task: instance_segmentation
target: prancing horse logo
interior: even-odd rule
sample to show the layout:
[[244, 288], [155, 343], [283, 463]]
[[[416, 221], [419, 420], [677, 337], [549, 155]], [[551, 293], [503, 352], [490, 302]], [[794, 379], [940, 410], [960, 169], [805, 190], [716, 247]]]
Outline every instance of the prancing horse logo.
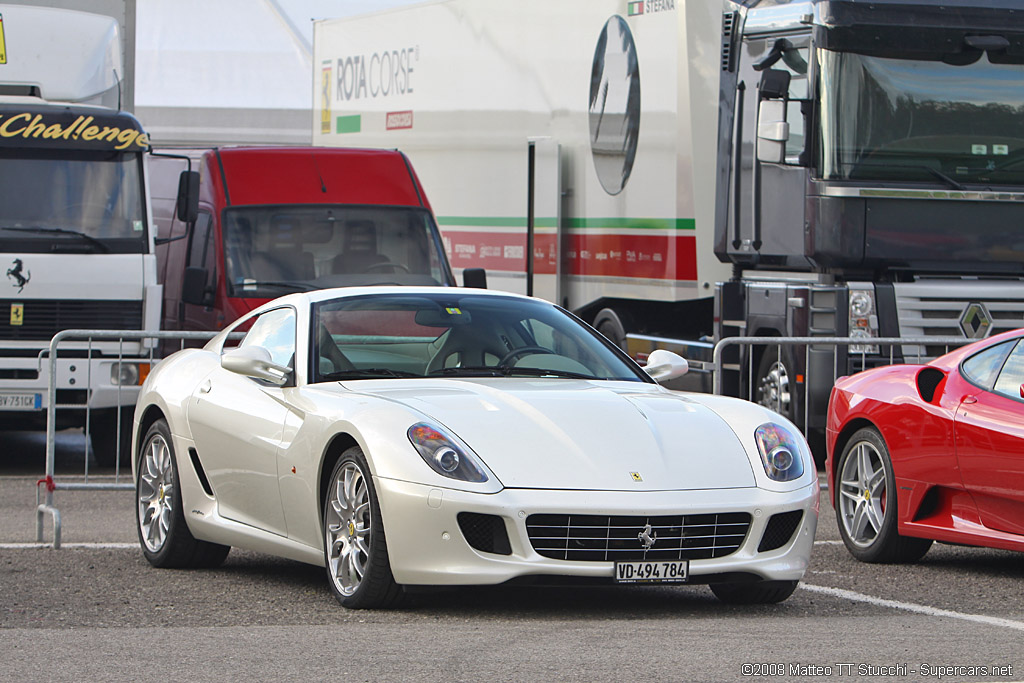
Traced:
[[652, 528], [650, 524], [647, 524], [643, 530], [638, 534], [638, 538], [645, 550], [649, 550], [655, 543], [657, 539], [657, 535], [656, 532], [652, 533]]
[[30, 281], [31, 277], [30, 271], [22, 275], [23, 267], [23, 263], [21, 259], [15, 259], [12, 268], [7, 269], [6, 274], [8, 278], [14, 278], [15, 282], [11, 285], [19, 288], [19, 293], [21, 293], [25, 285]]

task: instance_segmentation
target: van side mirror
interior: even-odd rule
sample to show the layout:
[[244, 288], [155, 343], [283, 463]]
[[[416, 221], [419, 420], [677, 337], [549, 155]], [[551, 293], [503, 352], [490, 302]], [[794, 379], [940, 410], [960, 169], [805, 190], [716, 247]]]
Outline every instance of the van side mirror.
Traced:
[[785, 121], [786, 115], [786, 104], [784, 100], [762, 100], [759, 105], [757, 131], [757, 159], [762, 162], [769, 163], [782, 163], [785, 158], [785, 147], [789, 137], [789, 124]]
[[209, 307], [214, 303], [213, 298], [213, 292], [207, 291], [208, 274], [206, 268], [191, 266], [185, 268], [183, 279], [181, 298], [185, 303]]
[[188, 224], [194, 223], [198, 217], [200, 174], [196, 171], [183, 171], [180, 176], [177, 196], [176, 213], [177, 219], [182, 222]]
[[481, 268], [466, 268], [463, 272], [464, 287], [485, 289], [487, 288], [486, 273], [485, 269]]

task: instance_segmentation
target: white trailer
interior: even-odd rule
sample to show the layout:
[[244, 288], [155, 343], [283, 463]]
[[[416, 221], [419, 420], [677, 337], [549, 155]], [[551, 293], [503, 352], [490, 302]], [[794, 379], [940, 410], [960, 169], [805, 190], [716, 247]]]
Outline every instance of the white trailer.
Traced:
[[714, 254], [714, 204], [721, 6], [717, 3], [658, 0], [645, 5], [617, 0], [521, 0], [513, 3], [484, 0], [448, 0], [352, 18], [316, 22], [314, 29], [314, 145], [398, 147], [408, 154], [431, 197], [454, 269], [485, 266], [490, 286], [544, 297], [575, 311], [621, 344], [627, 329], [641, 327], [625, 317], [653, 315], [677, 338], [694, 340], [711, 335], [711, 304], [715, 282], [728, 278], [730, 271]]
[[[0, 283], [0, 428], [33, 429], [45, 427], [50, 364], [41, 360], [53, 336], [63, 328], [157, 330], [162, 296], [157, 278], [145, 156], [150, 141], [135, 118], [121, 108], [131, 84], [124, 84], [120, 21], [110, 16], [54, 8], [0, 5], [1, 56], [0, 63], [0, 258], [7, 275]], [[88, 408], [95, 457], [103, 464], [115, 461], [117, 440], [127, 453], [135, 397], [148, 369], [148, 352], [138, 341], [62, 345], [57, 358], [56, 403], [78, 407], [58, 411], [59, 428], [84, 425]]]

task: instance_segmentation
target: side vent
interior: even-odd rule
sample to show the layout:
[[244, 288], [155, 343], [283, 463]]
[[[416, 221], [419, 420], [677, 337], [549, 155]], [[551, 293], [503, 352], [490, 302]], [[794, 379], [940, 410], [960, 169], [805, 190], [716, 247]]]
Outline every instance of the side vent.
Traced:
[[731, 72], [735, 71], [734, 34], [737, 18], [737, 12], [728, 12], [723, 14], [721, 59], [722, 71]]
[[945, 374], [939, 369], [932, 367], [926, 367], [919, 371], [916, 378], [917, 388], [922, 399], [926, 402], [931, 403], [935, 397], [936, 390], [945, 378]]
[[198, 453], [194, 448], [190, 448], [189, 451], [190, 459], [194, 470], [206, 494], [212, 498], [214, 495], [212, 488], [199, 459]]

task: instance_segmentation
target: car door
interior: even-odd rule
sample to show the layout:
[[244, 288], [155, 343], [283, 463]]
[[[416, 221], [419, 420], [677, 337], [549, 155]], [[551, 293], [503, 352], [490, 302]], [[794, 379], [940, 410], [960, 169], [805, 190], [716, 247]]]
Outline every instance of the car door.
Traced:
[[[283, 535], [287, 532], [279, 485], [277, 462], [287, 414], [281, 387], [218, 367], [201, 382], [190, 400], [188, 418], [199, 460], [205, 471], [218, 503], [218, 511], [223, 517]], [[255, 320], [239, 346], [261, 346], [270, 351], [274, 363], [293, 367], [296, 342], [295, 310], [289, 306], [265, 312]]]
[[962, 366], [965, 376], [974, 384], [961, 400], [955, 419], [955, 433], [957, 457], [964, 485], [972, 495], [984, 525], [995, 530], [1024, 535], [1024, 398], [1020, 395], [1024, 380], [1024, 341], [1014, 341], [993, 347], [966, 360]]

